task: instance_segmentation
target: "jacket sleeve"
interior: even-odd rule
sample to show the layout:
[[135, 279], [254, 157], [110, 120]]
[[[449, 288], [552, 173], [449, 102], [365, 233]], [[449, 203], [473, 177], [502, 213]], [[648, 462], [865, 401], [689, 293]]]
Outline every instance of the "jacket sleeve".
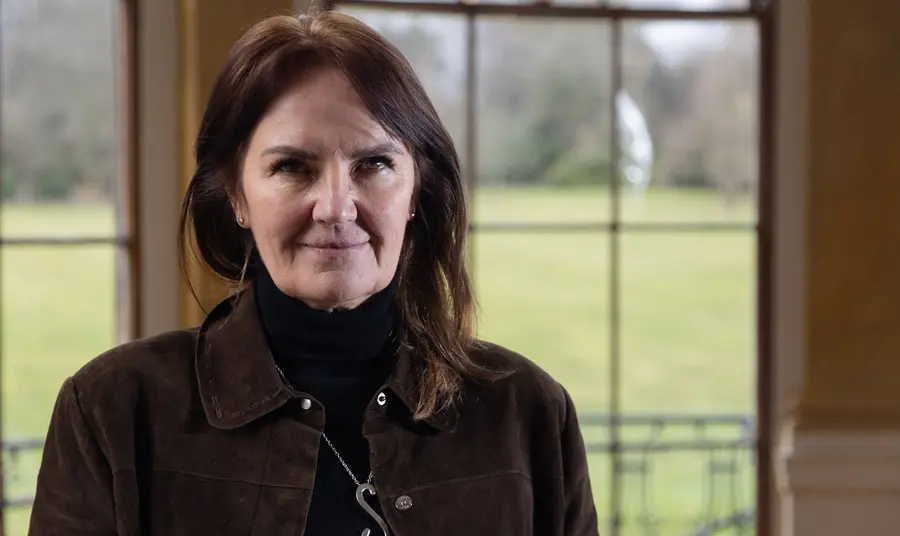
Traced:
[[599, 536], [598, 518], [590, 478], [586, 449], [573, 402], [568, 392], [564, 391], [566, 404], [564, 425], [561, 434], [561, 448], [563, 459], [563, 469], [564, 521], [565, 527], [563, 532], [565, 536]]
[[52, 415], [37, 481], [37, 487], [28, 536], [112, 536], [117, 534], [113, 497], [113, 477], [111, 469], [90, 428], [81, 409], [74, 380], [70, 378], [64, 382], [57, 399]]

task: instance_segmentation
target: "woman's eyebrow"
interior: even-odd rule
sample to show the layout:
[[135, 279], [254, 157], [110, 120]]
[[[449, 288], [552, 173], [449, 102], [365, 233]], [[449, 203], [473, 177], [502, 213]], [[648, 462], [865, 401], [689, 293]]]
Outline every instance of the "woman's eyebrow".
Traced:
[[359, 160], [376, 156], [381, 156], [387, 154], [401, 155], [403, 151], [401, 147], [396, 142], [385, 142], [361, 149], [356, 151], [351, 154], [351, 159], [355, 160]]
[[301, 148], [289, 145], [277, 145], [267, 148], [262, 152], [262, 156], [276, 154], [294, 157], [299, 159], [308, 160], [317, 160], [319, 157], [316, 152]]
[[[394, 142], [385, 142], [356, 150], [349, 156], [353, 160], [357, 160], [390, 154], [399, 155], [403, 152], [401, 146]], [[275, 154], [289, 156], [303, 160], [314, 161], [320, 159], [320, 155], [315, 151], [294, 146], [281, 144], [272, 146], [267, 148], [262, 152], [262, 156], [266, 156]]]

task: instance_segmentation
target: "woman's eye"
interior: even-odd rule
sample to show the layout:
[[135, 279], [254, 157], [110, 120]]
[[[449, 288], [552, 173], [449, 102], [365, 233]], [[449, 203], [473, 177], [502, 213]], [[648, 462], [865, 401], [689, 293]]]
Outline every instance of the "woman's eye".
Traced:
[[358, 166], [358, 170], [367, 173], [372, 173], [386, 170], [393, 169], [393, 161], [387, 157], [373, 157], [361, 161]]
[[270, 170], [272, 174], [283, 174], [294, 175], [302, 173], [306, 170], [304, 166], [301, 162], [289, 159], [282, 159], [284, 160], [279, 160], [273, 163]]

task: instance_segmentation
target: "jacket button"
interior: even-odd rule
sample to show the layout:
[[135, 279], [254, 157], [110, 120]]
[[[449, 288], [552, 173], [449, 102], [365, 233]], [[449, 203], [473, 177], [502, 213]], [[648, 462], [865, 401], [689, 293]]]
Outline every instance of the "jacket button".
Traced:
[[301, 401], [301, 409], [305, 411], [310, 409], [312, 405], [311, 399], [307, 398], [303, 398]]
[[380, 393], [379, 393], [377, 397], [377, 401], [378, 405], [383, 406], [386, 404], [387, 400], [386, 395], [382, 392]]
[[395, 501], [395, 507], [399, 510], [403, 511], [407, 510], [412, 507], [413, 503], [411, 498], [407, 495], [403, 495], [398, 497]]

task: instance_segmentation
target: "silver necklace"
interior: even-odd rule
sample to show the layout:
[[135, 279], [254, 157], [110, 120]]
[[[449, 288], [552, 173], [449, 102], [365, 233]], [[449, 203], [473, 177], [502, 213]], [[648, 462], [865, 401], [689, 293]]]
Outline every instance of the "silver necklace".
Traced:
[[[361, 483], [356, 477], [338, 451], [323, 431], [322, 437], [357, 487], [355, 495], [357, 501], [360, 506], [379, 526], [383, 533], [383, 536], [390, 536], [390, 532], [387, 523], [374, 510], [365, 499], [364, 494], [368, 493], [373, 496], [376, 496], [376, 491], [372, 482], [374, 477], [374, 473], [371, 469], [366, 483]], [[288, 385], [291, 384], [279, 366], [276, 364], [275, 366], [283, 381]], [[361, 536], [371, 536], [371, 530], [366, 527], [361, 534]]]

